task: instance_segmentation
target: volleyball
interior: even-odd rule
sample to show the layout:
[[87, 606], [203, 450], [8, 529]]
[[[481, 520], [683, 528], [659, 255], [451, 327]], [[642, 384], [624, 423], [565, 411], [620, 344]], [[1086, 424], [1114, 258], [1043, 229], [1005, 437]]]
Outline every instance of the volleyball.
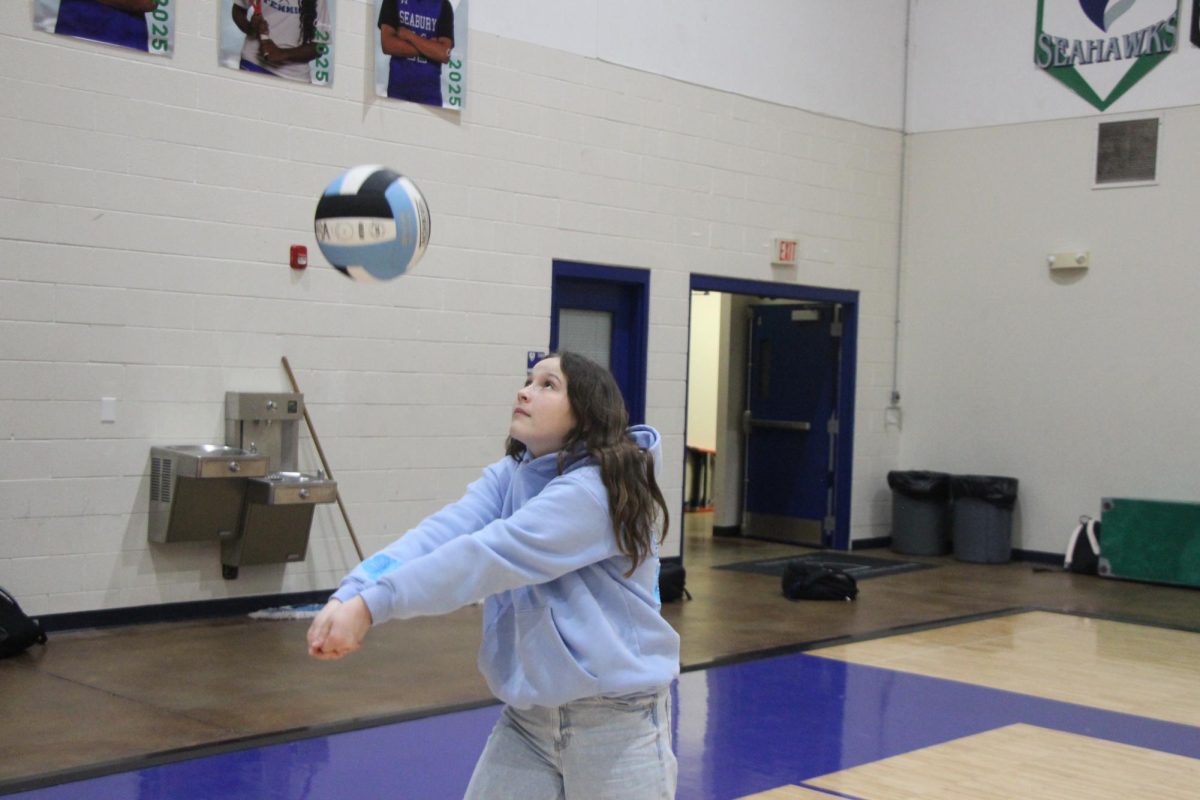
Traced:
[[399, 277], [419, 261], [429, 241], [431, 225], [428, 206], [422, 193], [410, 179], [388, 168], [377, 165], [362, 165], [347, 170], [328, 186], [318, 201], [314, 220], [316, 238], [322, 254], [335, 268], [356, 281], [384, 281]]

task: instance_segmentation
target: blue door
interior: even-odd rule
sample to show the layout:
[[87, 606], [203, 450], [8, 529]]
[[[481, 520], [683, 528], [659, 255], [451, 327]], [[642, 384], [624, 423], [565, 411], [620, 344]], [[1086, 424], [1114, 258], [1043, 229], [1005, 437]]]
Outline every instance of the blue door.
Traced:
[[834, 540], [838, 390], [840, 383], [840, 305], [829, 303], [799, 303], [795, 304], [750, 306], [750, 355], [747, 378], [747, 403], [742, 422], [746, 439], [746, 463], [743, 517], [743, 536], [815, 546], [830, 546]]
[[573, 350], [610, 368], [622, 392], [632, 425], [645, 422], [646, 347], [648, 319], [648, 271], [568, 262], [554, 262], [550, 350]]

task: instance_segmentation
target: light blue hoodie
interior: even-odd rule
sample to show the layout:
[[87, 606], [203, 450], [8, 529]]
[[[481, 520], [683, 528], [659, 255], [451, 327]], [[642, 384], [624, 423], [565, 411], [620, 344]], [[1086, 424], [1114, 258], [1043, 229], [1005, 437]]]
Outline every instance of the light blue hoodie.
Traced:
[[[376, 624], [388, 619], [447, 613], [484, 597], [483, 636], [478, 665], [494, 695], [513, 707], [552, 706], [595, 695], [618, 696], [665, 687], [679, 673], [679, 637], [660, 614], [657, 549], [626, 579], [631, 560], [619, 552], [598, 467], [592, 458], [580, 459], [557, 475], [557, 452], [518, 462], [509, 456], [489, 466], [460, 499], [427, 518], [394, 543], [360, 564], [332, 595], [343, 602], [361, 594]], [[661, 462], [661, 439], [653, 428], [637, 425], [629, 430], [635, 441], [653, 455], [657, 475]]]

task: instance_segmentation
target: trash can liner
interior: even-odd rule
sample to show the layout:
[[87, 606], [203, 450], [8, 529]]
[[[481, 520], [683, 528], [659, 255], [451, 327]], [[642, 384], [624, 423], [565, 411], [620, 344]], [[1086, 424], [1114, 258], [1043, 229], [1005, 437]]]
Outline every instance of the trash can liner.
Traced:
[[950, 477], [947, 473], [928, 471], [890, 471], [887, 476], [888, 486], [893, 490], [914, 498], [924, 498], [936, 500], [942, 500], [948, 497]]
[[1018, 479], [1009, 477], [981, 475], [953, 475], [950, 480], [951, 495], [955, 498], [973, 498], [984, 501], [998, 508], [1012, 509], [1017, 498], [1018, 490]]
[[891, 549], [895, 552], [913, 555], [941, 555], [950, 549], [948, 518], [949, 484], [950, 474], [928, 471], [890, 471], [888, 475], [888, 483], [893, 493], [891, 537]]

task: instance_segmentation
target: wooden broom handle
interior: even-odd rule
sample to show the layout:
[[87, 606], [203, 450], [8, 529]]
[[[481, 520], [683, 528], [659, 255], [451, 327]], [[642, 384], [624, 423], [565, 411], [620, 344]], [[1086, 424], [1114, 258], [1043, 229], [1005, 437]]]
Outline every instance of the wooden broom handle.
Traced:
[[[303, 409], [303, 416], [314, 443], [326, 475], [329, 479], [333, 480], [334, 476], [328, 464], [317, 434], [305, 405]], [[360, 562], [364, 560], [364, 555], [356, 536], [340, 494], [340, 488], [335, 487], [335, 497]], [[297, 393], [301, 392], [287, 358], [283, 355], [282, 362], [293, 390]]]

